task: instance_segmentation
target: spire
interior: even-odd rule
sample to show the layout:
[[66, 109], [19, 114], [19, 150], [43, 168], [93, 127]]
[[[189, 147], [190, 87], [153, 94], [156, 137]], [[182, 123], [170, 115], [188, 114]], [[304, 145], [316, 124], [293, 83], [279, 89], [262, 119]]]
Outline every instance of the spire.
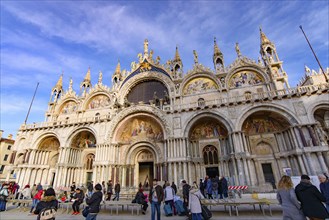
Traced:
[[176, 49], [174, 61], [176, 62], [181, 61], [180, 55], [179, 54], [178, 47], [176, 44]]
[[120, 74], [121, 72], [121, 67], [120, 62], [118, 59], [118, 63], [116, 67], [115, 74]]
[[83, 81], [84, 82], [89, 82], [90, 83], [91, 82], [91, 78], [90, 74], [91, 76], [90, 71], [90, 67], [89, 67], [85, 77]]
[[266, 44], [271, 44], [271, 42], [262, 31], [262, 30], [261, 26], [259, 29], [260, 31], [260, 35], [261, 45]]
[[58, 92], [60, 90], [62, 90], [63, 78], [63, 73], [62, 73], [58, 81], [53, 89], [57, 88]]
[[224, 68], [224, 60], [223, 55], [219, 48], [218, 47], [216, 40], [216, 37], [214, 37], [214, 48], [213, 61], [215, 70], [223, 70]]
[[213, 57], [216, 58], [214, 57], [218, 56], [222, 57], [223, 55], [219, 48], [218, 47], [216, 40], [216, 37], [214, 37], [214, 53]]
[[102, 84], [102, 77], [103, 79], [102, 71], [99, 72], [98, 84]]

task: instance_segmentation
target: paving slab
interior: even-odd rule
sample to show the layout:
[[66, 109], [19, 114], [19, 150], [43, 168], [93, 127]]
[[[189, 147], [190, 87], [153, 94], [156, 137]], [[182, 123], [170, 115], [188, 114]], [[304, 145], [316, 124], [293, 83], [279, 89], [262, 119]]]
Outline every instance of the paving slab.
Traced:
[[[272, 208], [272, 216], [270, 216], [269, 210], [265, 208], [265, 217], [259, 209], [253, 210], [253, 208], [248, 206], [239, 208], [239, 216], [236, 216], [236, 212], [232, 212], [232, 216], [231, 217], [226, 209], [226, 211], [221, 207], [212, 207], [211, 210], [213, 214], [212, 220], [236, 220], [234, 219], [243, 220], [282, 220], [282, 214], [281, 207], [274, 205]], [[146, 215], [141, 214], [137, 215], [132, 215], [130, 210], [124, 210], [123, 212], [120, 208], [118, 216], [115, 212], [115, 210], [111, 216], [110, 211], [111, 210], [107, 209], [105, 210], [101, 210], [97, 217], [97, 220], [142, 220], [151, 219], [150, 209], [148, 209]], [[35, 215], [29, 214], [29, 211], [24, 211], [23, 209], [19, 209], [15, 206], [9, 206], [7, 211], [3, 212], [0, 212], [0, 220], [34, 220], [38, 217]], [[86, 219], [81, 215], [71, 215], [71, 210], [69, 214], [64, 209], [58, 209], [56, 220], [81, 220]], [[162, 209], [161, 218], [163, 220], [186, 220], [186, 216], [174, 216], [166, 217], [164, 214]]]

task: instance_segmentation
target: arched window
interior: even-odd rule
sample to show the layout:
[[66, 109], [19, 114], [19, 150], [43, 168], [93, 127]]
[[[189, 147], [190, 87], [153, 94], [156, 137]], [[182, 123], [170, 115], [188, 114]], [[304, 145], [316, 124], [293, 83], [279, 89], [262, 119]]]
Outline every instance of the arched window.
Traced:
[[204, 160], [205, 165], [210, 164], [218, 164], [218, 152], [217, 148], [211, 145], [206, 146], [203, 150], [203, 154]]
[[93, 164], [93, 163], [95, 156], [94, 154], [88, 154], [86, 157], [86, 161], [85, 166], [86, 170], [92, 170]]

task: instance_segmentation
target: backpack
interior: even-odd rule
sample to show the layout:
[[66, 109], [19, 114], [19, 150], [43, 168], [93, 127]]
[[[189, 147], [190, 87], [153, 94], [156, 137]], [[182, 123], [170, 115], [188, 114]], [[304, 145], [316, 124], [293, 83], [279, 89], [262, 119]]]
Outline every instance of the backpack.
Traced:
[[42, 220], [55, 220], [56, 212], [57, 212], [56, 208], [52, 207], [49, 207], [42, 209], [39, 214], [39, 219]]

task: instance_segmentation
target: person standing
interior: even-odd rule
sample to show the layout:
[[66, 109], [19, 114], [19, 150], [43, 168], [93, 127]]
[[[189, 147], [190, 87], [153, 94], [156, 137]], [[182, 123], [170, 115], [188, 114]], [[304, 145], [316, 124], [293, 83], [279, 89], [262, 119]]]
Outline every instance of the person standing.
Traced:
[[154, 179], [153, 181], [153, 185], [150, 190], [149, 199], [149, 200], [151, 204], [151, 220], [155, 220], [155, 212], [157, 212], [157, 220], [160, 220], [161, 213], [160, 210], [161, 203], [163, 200], [164, 195], [163, 188], [159, 185], [157, 183], [157, 179]]
[[114, 196], [113, 201], [116, 199], [118, 202], [119, 200], [119, 196], [121, 188], [120, 183], [119, 185], [119, 181], [116, 182], [118, 183], [116, 183], [114, 188], [115, 194], [115, 198]]
[[7, 197], [9, 196], [9, 192], [8, 187], [10, 187], [6, 184], [3, 184], [2, 188], [0, 192], [0, 212], [3, 211], [7, 210], [6, 209]]
[[170, 204], [172, 211], [173, 209], [173, 214], [176, 215], [176, 210], [174, 204], [174, 199], [175, 193], [173, 189], [170, 185], [170, 182], [168, 182], [167, 181], [166, 186], [164, 190], [164, 196], [165, 204]]
[[286, 175], [283, 175], [278, 184], [278, 186], [277, 199], [282, 207], [283, 213], [283, 219], [303, 220], [307, 220], [306, 219], [303, 213], [302, 213], [300, 204], [298, 201], [294, 190], [292, 181], [290, 177]]
[[216, 179], [217, 178], [213, 178], [211, 179], [212, 191], [212, 195], [213, 199], [218, 199], [218, 183]]
[[102, 191], [102, 187], [101, 184], [96, 184], [94, 188], [95, 190], [95, 191], [90, 198], [86, 198], [86, 203], [89, 207], [89, 213], [86, 217], [86, 220], [96, 220], [97, 214], [99, 213], [100, 209], [100, 204], [102, 200], [103, 195], [101, 191]]
[[111, 197], [113, 193], [113, 187], [112, 180], [109, 180], [107, 184], [107, 194], [108, 198], [107, 196], [107, 201], [110, 201], [111, 199]]
[[81, 192], [80, 188], [76, 188], [76, 191], [74, 195], [73, 196], [72, 202], [73, 201], [72, 207], [73, 211], [72, 215], [78, 215], [80, 213], [79, 210], [80, 204], [82, 204], [84, 199], [84, 195], [82, 191]]
[[203, 196], [205, 196], [204, 191], [205, 188], [204, 187], [203, 179], [201, 177], [200, 179], [199, 186], [200, 192], [201, 192]]
[[329, 215], [326, 209], [321, 202], [325, 202], [326, 200], [325, 198], [315, 186], [311, 184], [310, 179], [310, 177], [306, 175], [302, 175], [300, 183], [296, 186], [295, 191], [297, 198], [301, 203], [301, 207], [304, 214], [306, 216], [311, 220], [318, 220], [322, 219], [329, 218]]
[[212, 199], [213, 198], [212, 195], [212, 184], [211, 177], [210, 179], [207, 175], [206, 189], [207, 193], [207, 197], [208, 199]]
[[23, 198], [24, 199], [31, 199], [31, 196], [32, 192], [29, 184], [27, 184], [24, 188], [22, 192]]
[[183, 196], [183, 201], [186, 209], [187, 206], [188, 208], [189, 196], [189, 191], [191, 187], [189, 184], [187, 184], [186, 180], [182, 180]]
[[173, 181], [171, 186], [174, 190], [175, 194], [177, 194], [177, 187], [175, 183]]
[[87, 190], [88, 198], [89, 196], [90, 198], [93, 193], [93, 181], [89, 182], [88, 182], [87, 186]]
[[323, 174], [322, 174], [318, 176], [320, 183], [320, 190], [324, 197], [325, 197], [326, 201], [326, 208], [328, 213], [329, 211], [329, 181], [325, 175]]
[[192, 214], [192, 220], [202, 220], [202, 210], [201, 206], [200, 199], [204, 199], [204, 197], [198, 188], [194, 186], [192, 186], [190, 191], [189, 192], [189, 203], [188, 207], [190, 211]]
[[101, 183], [102, 187], [103, 199], [103, 201], [107, 200], [105, 198], [106, 192], [106, 190], [105, 181], [102, 181], [102, 185]]
[[[228, 183], [225, 177], [223, 175], [221, 178], [221, 185], [224, 199], [225, 198], [229, 197], [228, 196]], [[221, 199], [223, 199], [222, 197]]]

